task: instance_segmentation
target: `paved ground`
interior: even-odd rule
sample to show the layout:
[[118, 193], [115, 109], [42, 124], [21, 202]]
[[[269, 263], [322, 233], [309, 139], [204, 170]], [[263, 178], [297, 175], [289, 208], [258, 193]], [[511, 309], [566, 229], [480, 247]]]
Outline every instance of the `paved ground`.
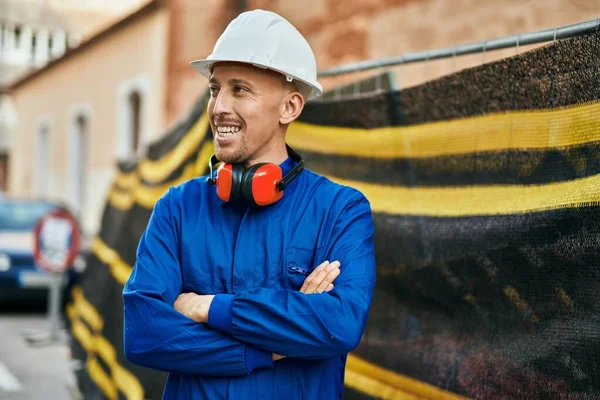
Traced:
[[30, 346], [25, 339], [28, 332], [42, 332], [48, 329], [48, 323], [43, 307], [21, 306], [17, 308], [0, 304], [0, 400], [62, 400], [79, 399], [74, 376], [70, 366], [68, 346], [64, 337], [61, 343], [43, 346]]

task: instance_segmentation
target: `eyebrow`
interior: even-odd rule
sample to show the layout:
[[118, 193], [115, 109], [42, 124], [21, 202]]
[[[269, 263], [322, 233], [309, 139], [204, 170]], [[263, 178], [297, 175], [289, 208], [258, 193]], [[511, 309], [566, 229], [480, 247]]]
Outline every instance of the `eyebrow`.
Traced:
[[[252, 88], [253, 84], [252, 83], [246, 80], [237, 78], [233, 78], [228, 81], [229, 85], [233, 86], [242, 84], [243, 85], [251, 86]], [[212, 77], [209, 79], [209, 83], [212, 83], [219, 84], [219, 82], [216, 78]]]
[[233, 86], [234, 85], [238, 85], [240, 84], [249, 86], [253, 86], [252, 83], [243, 79], [238, 79], [234, 78], [229, 80], [229, 84]]

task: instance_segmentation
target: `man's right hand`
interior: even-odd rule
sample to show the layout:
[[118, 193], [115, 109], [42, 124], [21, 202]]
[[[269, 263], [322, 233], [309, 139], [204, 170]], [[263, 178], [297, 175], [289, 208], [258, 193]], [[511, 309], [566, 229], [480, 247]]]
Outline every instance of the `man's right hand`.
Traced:
[[311, 274], [306, 278], [303, 285], [300, 290], [301, 293], [309, 294], [327, 292], [331, 291], [334, 287], [333, 283], [340, 273], [340, 262], [336, 261], [329, 263], [329, 261], [325, 261], [313, 270]]
[[[316, 268], [313, 271], [305, 280], [303, 285], [299, 291], [303, 293], [308, 294], [327, 292], [331, 291], [334, 287], [333, 283], [340, 273], [340, 261], [335, 261], [329, 264], [329, 261], [325, 261]], [[277, 361], [287, 357], [273, 353], [272, 356], [273, 361]]]

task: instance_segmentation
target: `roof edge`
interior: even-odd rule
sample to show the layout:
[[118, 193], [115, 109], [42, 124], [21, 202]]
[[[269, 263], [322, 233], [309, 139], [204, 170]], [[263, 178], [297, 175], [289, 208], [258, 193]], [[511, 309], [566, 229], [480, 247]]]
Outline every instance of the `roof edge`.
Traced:
[[150, 0], [150, 1], [131, 13], [111, 24], [76, 47], [68, 50], [59, 58], [50, 61], [43, 67], [30, 72], [13, 82], [0, 88], [0, 92], [9, 93], [29, 82], [67, 60], [93, 46], [102, 40], [116, 33], [124, 28], [133, 21], [159, 10], [165, 2], [165, 0]]

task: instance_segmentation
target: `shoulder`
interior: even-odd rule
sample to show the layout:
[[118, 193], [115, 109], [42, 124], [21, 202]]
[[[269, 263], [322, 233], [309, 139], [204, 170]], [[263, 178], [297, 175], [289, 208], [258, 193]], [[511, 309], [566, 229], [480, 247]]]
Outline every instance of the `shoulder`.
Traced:
[[342, 200], [355, 201], [363, 199], [366, 200], [366, 198], [362, 192], [351, 186], [337, 182], [327, 177], [307, 169], [305, 172], [308, 180], [314, 183], [314, 188], [318, 193], [327, 197], [331, 197], [337, 200]]
[[155, 209], [159, 207], [167, 207], [171, 209], [175, 208], [184, 207], [191, 202], [197, 202], [206, 197], [206, 193], [211, 186], [208, 182], [208, 175], [193, 178], [176, 185], [172, 186], [160, 197], [155, 206]]
[[189, 196], [198, 195], [203, 195], [211, 185], [208, 182], [208, 175], [203, 175], [205, 176], [196, 177], [183, 182], [177, 185], [172, 186], [169, 190], [170, 194], [169, 194], [173, 199], [184, 198]]
[[346, 208], [358, 204], [363, 204], [370, 208], [369, 202], [365, 195], [358, 189], [342, 183], [337, 182], [325, 176], [319, 174], [311, 170], [306, 169], [303, 173], [311, 188], [311, 194], [313, 197], [330, 204], [333, 208], [338, 208], [340, 212]]

